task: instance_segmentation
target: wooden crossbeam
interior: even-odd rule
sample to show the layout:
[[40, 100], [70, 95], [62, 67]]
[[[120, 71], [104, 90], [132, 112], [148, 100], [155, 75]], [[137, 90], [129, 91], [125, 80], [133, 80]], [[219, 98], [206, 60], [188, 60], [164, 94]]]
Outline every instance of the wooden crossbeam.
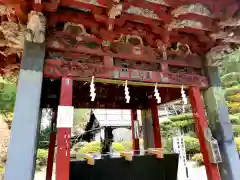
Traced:
[[186, 86], [197, 86], [201, 88], [208, 88], [208, 82], [207, 77], [194, 74], [186, 73], [182, 73], [160, 72], [150, 71], [135, 69], [123, 68], [114, 66], [108, 67], [99, 64], [81, 63], [70, 61], [47, 59], [45, 62], [44, 72], [44, 76], [50, 78], [59, 78], [64, 76], [68, 76], [74, 78], [72, 79], [79, 80], [89, 78], [95, 75], [96, 81], [102, 81], [106, 82], [107, 81], [118, 84], [123, 82], [122, 81], [128, 80], [130, 84], [131, 83], [137, 85], [138, 82], [140, 86], [150, 83], [152, 87], [156, 83], [161, 84], [161, 86], [171, 87], [175, 85], [179, 87], [183, 85]]

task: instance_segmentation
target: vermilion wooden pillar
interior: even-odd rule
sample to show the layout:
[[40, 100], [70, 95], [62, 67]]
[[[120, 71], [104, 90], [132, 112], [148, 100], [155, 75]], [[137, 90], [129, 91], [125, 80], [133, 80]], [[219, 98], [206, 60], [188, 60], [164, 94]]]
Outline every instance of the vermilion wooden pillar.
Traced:
[[136, 137], [135, 134], [135, 128], [134, 130], [135, 126], [135, 121], [139, 122], [138, 121], [137, 116], [137, 109], [132, 109], [131, 112], [131, 117], [132, 133], [132, 147], [135, 154], [139, 153], [140, 148], [139, 141], [139, 137]]
[[192, 110], [196, 126], [197, 133], [199, 140], [200, 144], [200, 148], [203, 155], [204, 161], [205, 166], [208, 179], [209, 180], [220, 180], [220, 176], [219, 171], [217, 165], [210, 162], [209, 159], [207, 148], [207, 146], [205, 142], [204, 133], [207, 128], [208, 128], [208, 123], [205, 114], [204, 105], [202, 101], [200, 90], [198, 87], [190, 87], [189, 90], [190, 101], [192, 106]]
[[55, 131], [56, 125], [57, 111], [55, 110], [53, 110], [53, 115], [51, 123], [51, 127], [50, 140], [48, 152], [48, 158], [46, 174], [46, 180], [52, 180], [52, 175], [54, 159], [55, 148], [56, 140], [56, 133]]
[[151, 103], [151, 111], [153, 122], [153, 128], [154, 140], [155, 148], [161, 148], [162, 146], [161, 136], [160, 131], [159, 119], [158, 114], [158, 108], [156, 103]]
[[[71, 128], [69, 127], [59, 127], [59, 125], [56, 126], [58, 126], [57, 145], [56, 168], [56, 180], [69, 180], [70, 166], [70, 139], [69, 137], [71, 133]], [[63, 77], [62, 79], [61, 86], [60, 105], [61, 106], [72, 106], [72, 90], [73, 82], [71, 78], [67, 77]], [[64, 121], [64, 119], [59, 119], [59, 117], [58, 116], [57, 121], [60, 121], [58, 120]], [[68, 118], [67, 116], [64, 118]]]

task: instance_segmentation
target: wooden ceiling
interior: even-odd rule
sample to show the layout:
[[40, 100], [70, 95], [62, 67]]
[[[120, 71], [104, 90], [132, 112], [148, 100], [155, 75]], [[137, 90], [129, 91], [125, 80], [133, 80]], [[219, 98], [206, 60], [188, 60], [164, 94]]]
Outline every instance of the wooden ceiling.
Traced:
[[48, 34], [55, 30], [62, 23], [70, 22], [73, 24], [83, 25], [87, 33], [93, 35], [101, 42], [118, 40], [124, 35], [126, 39], [129, 36], [134, 37], [132, 42], [129, 39], [129, 43], [140, 43], [145, 46], [156, 49], [167, 54], [172, 51], [178, 51], [182, 47], [185, 49], [183, 54], [196, 54], [202, 56], [207, 55], [209, 65], [217, 65], [222, 56], [224, 56], [239, 48], [240, 38], [239, 34], [240, 18], [240, 3], [236, 0], [183, 0], [179, 1], [175, 0], [77, 0], [12, 0], [0, 0], [0, 14], [1, 18], [0, 35], [0, 66], [3, 73], [17, 69], [23, 48], [24, 34], [26, 30], [26, 25], [28, 17], [28, 13], [32, 10], [41, 11], [47, 18]]

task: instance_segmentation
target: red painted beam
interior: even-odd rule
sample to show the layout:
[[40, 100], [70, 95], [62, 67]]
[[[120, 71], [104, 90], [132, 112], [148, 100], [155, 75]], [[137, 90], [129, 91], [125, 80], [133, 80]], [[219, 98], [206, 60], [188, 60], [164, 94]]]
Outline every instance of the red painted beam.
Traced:
[[[62, 128], [58, 128], [57, 144], [57, 148], [56, 167], [56, 180], [69, 180], [70, 166], [70, 140], [69, 138], [71, 134], [71, 128], [66, 128], [60, 127]], [[60, 98], [60, 105], [63, 106], [72, 106], [73, 81], [72, 80], [70, 77], [62, 77], [61, 91]]]
[[191, 101], [193, 115], [195, 122], [197, 133], [199, 140], [200, 144], [200, 148], [203, 155], [204, 162], [206, 169], [208, 180], [221, 180], [217, 165], [210, 162], [207, 149], [207, 145], [205, 139], [205, 132], [208, 127], [208, 122], [206, 118], [205, 113], [204, 105], [202, 101], [200, 90], [198, 87], [190, 87], [189, 89], [190, 103]]
[[193, 85], [201, 87], [199, 88], [204, 88], [208, 87], [208, 81], [206, 77], [193, 74], [181, 73], [159, 72], [149, 71], [134, 69], [130, 69], [113, 66], [111, 67], [105, 67], [107, 66], [97, 64], [81, 63], [70, 61], [66, 61], [47, 59], [45, 62], [44, 72], [44, 76], [50, 78], [60, 78], [65, 76], [69, 76], [75, 79], [88, 78], [92, 76], [99, 78], [117, 80], [125, 80], [142, 82], [151, 83], [170, 84], [189, 85]]

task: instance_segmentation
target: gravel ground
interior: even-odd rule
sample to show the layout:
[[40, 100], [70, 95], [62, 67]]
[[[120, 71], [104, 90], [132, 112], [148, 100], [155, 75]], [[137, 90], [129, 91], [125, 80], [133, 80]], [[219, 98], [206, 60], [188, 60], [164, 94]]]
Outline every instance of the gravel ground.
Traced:
[[189, 180], [207, 180], [207, 178], [205, 168], [204, 166], [198, 167], [194, 167], [196, 166], [192, 163], [189, 163], [188, 168], [189, 166], [189, 176], [190, 176]]

